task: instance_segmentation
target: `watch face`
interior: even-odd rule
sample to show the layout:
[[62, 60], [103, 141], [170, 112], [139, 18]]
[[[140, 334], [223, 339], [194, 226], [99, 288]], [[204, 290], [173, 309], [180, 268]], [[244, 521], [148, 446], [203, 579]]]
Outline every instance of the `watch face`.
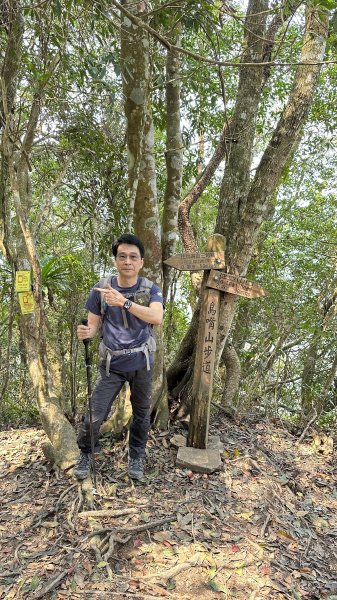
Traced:
[[125, 301], [124, 305], [123, 305], [125, 309], [129, 309], [132, 305], [132, 303], [129, 299]]

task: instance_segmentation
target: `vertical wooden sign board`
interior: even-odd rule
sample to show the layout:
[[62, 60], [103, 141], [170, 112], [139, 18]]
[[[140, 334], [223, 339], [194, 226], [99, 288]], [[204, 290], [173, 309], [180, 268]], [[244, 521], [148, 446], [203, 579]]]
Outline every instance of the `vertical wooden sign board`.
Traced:
[[193, 379], [192, 394], [191, 417], [187, 445], [191, 447], [200, 448], [207, 448], [209, 425], [210, 402], [212, 393], [216, 347], [220, 300], [220, 291], [206, 288], [204, 294], [201, 309]]
[[[175, 255], [164, 261], [167, 265], [180, 270], [204, 270], [204, 274], [201, 291], [201, 304], [194, 370], [192, 388], [191, 417], [187, 444], [187, 448], [180, 448], [177, 457], [177, 464], [199, 472], [214, 472], [221, 464], [220, 454], [216, 459], [211, 457], [211, 450], [207, 450], [209, 423], [210, 406], [213, 384], [221, 293], [225, 292], [249, 298], [266, 296], [267, 292], [256, 283], [226, 272], [220, 271], [225, 268], [225, 238], [221, 235], [215, 234], [208, 239], [207, 252], [200, 253]], [[184, 452], [193, 447], [193, 452]]]
[[[194, 371], [192, 390], [191, 417], [187, 443], [187, 446], [202, 449], [207, 448], [209, 425], [210, 402], [212, 393], [219, 314], [220, 300], [220, 290], [218, 290], [206, 287], [206, 282], [210, 272], [205, 270], [202, 287], [202, 295]], [[224, 252], [224, 245], [225, 241], [223, 236], [217, 234], [209, 237], [207, 251], [220, 251]]]

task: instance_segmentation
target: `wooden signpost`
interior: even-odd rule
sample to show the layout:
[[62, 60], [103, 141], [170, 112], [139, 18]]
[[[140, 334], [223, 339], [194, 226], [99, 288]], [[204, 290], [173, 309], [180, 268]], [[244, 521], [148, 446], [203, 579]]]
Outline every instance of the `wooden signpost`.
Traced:
[[[209, 271], [207, 268], [204, 274], [201, 289], [202, 296], [194, 367], [192, 389], [191, 417], [187, 445], [194, 448], [206, 449], [208, 439], [210, 404], [213, 382], [219, 314], [221, 291], [206, 287], [206, 282]], [[224, 257], [224, 236], [214, 235], [208, 238], [207, 251]], [[225, 265], [224, 259], [217, 268], [223, 269]]]
[[251, 282], [241, 277], [226, 273], [221, 273], [211, 269], [207, 282], [207, 286], [218, 290], [248, 298], [264, 297], [268, 294], [262, 287], [255, 282]]
[[214, 269], [223, 269], [225, 266], [224, 251], [217, 251], [213, 252], [208, 252], [185, 254], [177, 254], [164, 261], [164, 263], [178, 270], [189, 271], [196, 271]]
[[201, 291], [201, 305], [192, 388], [191, 419], [187, 442], [187, 446], [193, 449], [207, 449], [209, 424], [210, 405], [213, 383], [221, 294], [225, 292], [249, 298], [265, 296], [266, 292], [258, 284], [222, 271], [225, 266], [224, 252], [225, 238], [217, 233], [208, 239], [207, 252], [190, 254], [179, 254], [171, 257], [165, 261], [166, 264], [179, 270], [194, 271], [205, 270]]

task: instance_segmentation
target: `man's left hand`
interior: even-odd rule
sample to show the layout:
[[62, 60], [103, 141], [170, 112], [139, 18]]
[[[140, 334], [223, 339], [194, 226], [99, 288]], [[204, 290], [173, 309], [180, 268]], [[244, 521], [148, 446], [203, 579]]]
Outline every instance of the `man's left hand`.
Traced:
[[121, 293], [114, 289], [109, 285], [108, 287], [104, 288], [94, 288], [96, 291], [103, 292], [103, 296], [104, 300], [108, 305], [108, 306], [123, 307], [124, 303], [125, 303], [126, 299]]

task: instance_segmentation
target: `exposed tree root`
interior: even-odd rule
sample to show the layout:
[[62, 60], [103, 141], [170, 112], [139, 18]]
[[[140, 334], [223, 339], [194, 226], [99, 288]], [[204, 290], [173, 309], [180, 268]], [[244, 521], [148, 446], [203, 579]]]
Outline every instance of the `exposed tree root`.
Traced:
[[60, 508], [60, 506], [63, 500], [68, 493], [72, 490], [77, 487], [77, 483], [74, 483], [74, 484], [65, 489], [65, 490], [60, 496], [56, 504], [56, 511], [57, 513]]
[[303, 430], [301, 435], [298, 440], [297, 439], [296, 445], [299, 445], [304, 439], [307, 432], [310, 427], [316, 420], [318, 416], [317, 411], [318, 410], [314, 409], [314, 413], [312, 417], [307, 424]]
[[[98, 539], [97, 544], [95, 539], [94, 538], [91, 542], [91, 546], [94, 551], [96, 558], [97, 563], [106, 562], [103, 557], [99, 545], [101, 545], [101, 541], [99, 540]], [[109, 580], [113, 578], [113, 573], [111, 568], [108, 562], [105, 566]]]
[[182, 563], [178, 564], [171, 568], [164, 571], [159, 571], [158, 573], [154, 573], [150, 575], [132, 577], [141, 580], [154, 579], [159, 579], [164, 582], [176, 576], [180, 573], [193, 567], [201, 566], [204, 559], [204, 555], [199, 552], [193, 555], [190, 559]]

